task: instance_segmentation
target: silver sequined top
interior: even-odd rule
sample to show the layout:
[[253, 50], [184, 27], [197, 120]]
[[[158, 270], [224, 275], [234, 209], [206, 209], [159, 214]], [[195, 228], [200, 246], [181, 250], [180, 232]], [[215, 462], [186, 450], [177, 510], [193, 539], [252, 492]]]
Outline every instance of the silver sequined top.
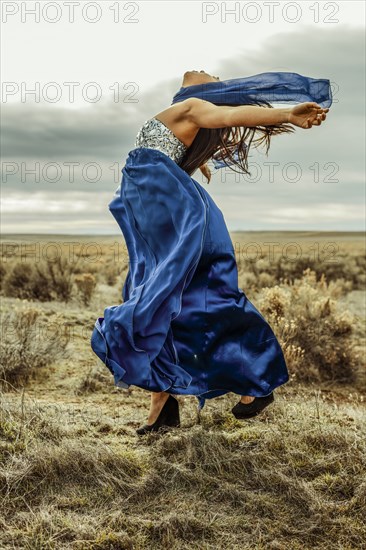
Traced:
[[186, 153], [187, 149], [186, 145], [178, 139], [172, 131], [161, 121], [154, 117], [147, 120], [140, 129], [136, 137], [135, 143], [135, 147], [146, 147], [156, 149], [164, 153], [178, 164], [182, 161]]

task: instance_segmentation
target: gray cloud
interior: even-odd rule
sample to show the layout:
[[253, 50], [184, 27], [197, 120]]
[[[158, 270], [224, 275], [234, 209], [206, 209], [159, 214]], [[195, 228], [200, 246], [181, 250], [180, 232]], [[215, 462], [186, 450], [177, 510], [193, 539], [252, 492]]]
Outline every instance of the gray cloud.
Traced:
[[[364, 35], [363, 30], [339, 24], [336, 29], [302, 27], [301, 31], [284, 33], [272, 36], [257, 50], [238, 52], [235, 58], [225, 59], [205, 69], [223, 79], [275, 70], [292, 71], [309, 76], [331, 79], [334, 101], [325, 124], [309, 131], [297, 129], [295, 134], [276, 137], [272, 140], [268, 158], [264, 154], [264, 150], [252, 150], [251, 161], [260, 167], [263, 175], [257, 183], [251, 183], [243, 177], [240, 183], [235, 183], [233, 174], [226, 171], [226, 182], [220, 182], [222, 172], [215, 173], [211, 184], [207, 188], [224, 212], [229, 228], [261, 228], [280, 227], [282, 217], [278, 215], [278, 223], [273, 223], [273, 213], [287, 207], [290, 213], [295, 206], [314, 208], [314, 226], [309, 220], [305, 222], [311, 228], [318, 226], [336, 228], [327, 218], [321, 219], [321, 210], [317, 205], [324, 205], [324, 212], [335, 204], [343, 206], [344, 216], [339, 218], [339, 229], [362, 228], [362, 213], [354, 214], [364, 198], [364, 95]], [[83, 191], [83, 201], [99, 205], [94, 213], [102, 225], [118, 230], [109, 217], [105, 198], [119, 183], [119, 172], [113, 172], [110, 167], [113, 163], [123, 163], [129, 150], [133, 148], [135, 136], [143, 121], [168, 107], [181, 82], [180, 76], [159, 83], [152, 89], [138, 91], [138, 103], [114, 103], [112, 99], [80, 109], [68, 109], [52, 104], [11, 103], [3, 105], [2, 121], [3, 125], [2, 149], [4, 162], [24, 163], [30, 169], [35, 162], [46, 163], [55, 162], [62, 166], [65, 162], [98, 163], [102, 171], [102, 178], [94, 183], [81, 177], [80, 170], [76, 170], [75, 182], [68, 182], [68, 170], [63, 170], [61, 179], [54, 184], [46, 181], [35, 182], [31, 175], [23, 183], [18, 173], [3, 182], [3, 198], [30, 198], [37, 191], [43, 191], [45, 197], [60, 193], [71, 206], [77, 192]], [[41, 203], [45, 209], [41, 220], [52, 230], [53, 224], [57, 231], [63, 225], [80, 230], [80, 218], [65, 204], [65, 213], [57, 213], [58, 218], [47, 211], [47, 200]], [[10, 213], [5, 216], [5, 228], [10, 231], [22, 224], [23, 228], [37, 226], [37, 216]], [[302, 176], [298, 182], [289, 181], [290, 169], [285, 170], [287, 163], [297, 163], [301, 168]], [[268, 180], [268, 163], [277, 163], [274, 182]], [[243, 204], [241, 221], [233, 210], [235, 198]], [[258, 216], [249, 216], [246, 206], [255, 210], [257, 204]], [[193, 176], [204, 185], [199, 172]], [[293, 228], [301, 227], [294, 216]], [[314, 181], [314, 174], [319, 171], [319, 182]], [[352, 224], [346, 209], [353, 212]]]

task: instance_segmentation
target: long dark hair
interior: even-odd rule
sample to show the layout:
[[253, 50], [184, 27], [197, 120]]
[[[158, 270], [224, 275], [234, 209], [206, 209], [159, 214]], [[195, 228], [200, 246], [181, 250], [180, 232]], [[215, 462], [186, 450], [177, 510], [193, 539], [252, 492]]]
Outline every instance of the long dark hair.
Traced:
[[[266, 155], [268, 155], [271, 136], [286, 133], [291, 133], [296, 130], [288, 123], [280, 123], [276, 125], [248, 127], [241, 126], [217, 128], [200, 128], [193, 141], [180, 164], [181, 168], [191, 175], [199, 168], [209, 182], [211, 178], [211, 172], [207, 164], [208, 160], [213, 157], [218, 160], [222, 160], [229, 168], [235, 172], [243, 173], [251, 175], [248, 166], [248, 159], [250, 147], [252, 143], [257, 147], [263, 143], [266, 145]], [[253, 100], [253, 104], [263, 107], [274, 108], [271, 104], [264, 100]], [[233, 157], [236, 149], [239, 157], [237, 158]], [[229, 166], [227, 160], [234, 164]], [[233, 166], [239, 167], [239, 170], [235, 170]], [[254, 139], [257, 132], [260, 136]]]

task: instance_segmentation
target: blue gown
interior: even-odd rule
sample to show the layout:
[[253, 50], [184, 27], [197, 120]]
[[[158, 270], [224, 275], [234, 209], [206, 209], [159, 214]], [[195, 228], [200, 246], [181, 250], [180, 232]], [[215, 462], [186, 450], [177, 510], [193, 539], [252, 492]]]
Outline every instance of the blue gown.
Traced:
[[150, 141], [135, 141], [139, 145], [130, 151], [122, 171], [122, 182], [108, 206], [124, 236], [129, 256], [129, 270], [122, 289], [123, 303], [107, 307], [104, 311], [104, 316], [97, 319], [91, 337], [91, 348], [113, 374], [115, 386], [126, 388], [132, 385], [154, 392], [164, 391], [178, 395], [195, 395], [202, 409], [206, 399], [232, 392], [242, 395], [264, 396], [290, 379], [282, 349], [271, 327], [238, 286], [238, 274], [234, 248], [222, 212], [205, 189], [182, 169], [172, 153], [182, 151], [182, 144], [166, 126], [160, 123], [160, 132], [155, 132]]

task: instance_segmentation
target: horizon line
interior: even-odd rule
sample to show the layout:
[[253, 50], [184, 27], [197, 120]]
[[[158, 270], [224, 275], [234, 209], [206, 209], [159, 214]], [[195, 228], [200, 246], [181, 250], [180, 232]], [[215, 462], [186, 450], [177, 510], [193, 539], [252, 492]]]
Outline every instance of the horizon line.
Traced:
[[[260, 232], [262, 233], [281, 232], [285, 233], [298, 232], [305, 232], [312, 233], [310, 232], [325, 233], [357, 233], [366, 234], [366, 230], [362, 229], [356, 230], [346, 230], [318, 229], [234, 229], [229, 231], [229, 233], [236, 233], [240, 232], [247, 233], [256, 233]], [[41, 232], [43, 233], [37, 232], [32, 233], [26, 232], [0, 232], [0, 237], [8, 235], [27, 236], [37, 235], [76, 236], [85, 236], [108, 237], [124, 236], [122, 232], [118, 233], [73, 233]]]

